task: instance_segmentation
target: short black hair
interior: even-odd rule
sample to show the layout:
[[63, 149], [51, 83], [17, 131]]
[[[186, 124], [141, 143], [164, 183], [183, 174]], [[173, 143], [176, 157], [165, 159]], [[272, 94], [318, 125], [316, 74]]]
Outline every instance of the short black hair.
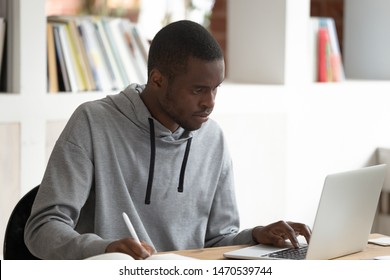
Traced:
[[148, 77], [152, 69], [156, 68], [161, 72], [170, 78], [174, 78], [175, 74], [186, 70], [187, 63], [189, 56], [207, 61], [211, 61], [223, 59], [223, 53], [219, 44], [206, 28], [199, 24], [188, 20], [181, 20], [169, 24], [160, 30], [153, 39], [150, 46], [148, 58]]

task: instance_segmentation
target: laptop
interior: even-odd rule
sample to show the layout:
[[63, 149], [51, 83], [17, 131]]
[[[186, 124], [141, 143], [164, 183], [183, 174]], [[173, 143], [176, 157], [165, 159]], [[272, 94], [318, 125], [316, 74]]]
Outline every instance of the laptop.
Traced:
[[[279, 248], [260, 244], [224, 253], [225, 258], [244, 259], [304, 259], [313, 260], [330, 259], [339, 257], [361, 251], [366, 247], [376, 211], [378, 202], [385, 177], [386, 169], [386, 164], [381, 164], [350, 171], [328, 175], [325, 180], [316, 215], [309, 244], [298, 249], [292, 248]], [[300, 257], [284, 256], [292, 250], [294, 255], [298, 251], [307, 251], [304, 255]]]

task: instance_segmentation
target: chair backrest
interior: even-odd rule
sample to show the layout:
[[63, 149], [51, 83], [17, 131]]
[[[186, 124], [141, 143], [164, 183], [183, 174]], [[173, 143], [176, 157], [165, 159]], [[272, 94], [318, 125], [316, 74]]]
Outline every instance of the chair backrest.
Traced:
[[36, 196], [39, 186], [36, 186], [21, 198], [13, 210], [11, 214], [6, 228], [3, 249], [3, 256], [5, 260], [24, 260], [39, 259], [31, 254], [24, 242], [24, 231], [26, 222], [30, 215], [32, 206]]

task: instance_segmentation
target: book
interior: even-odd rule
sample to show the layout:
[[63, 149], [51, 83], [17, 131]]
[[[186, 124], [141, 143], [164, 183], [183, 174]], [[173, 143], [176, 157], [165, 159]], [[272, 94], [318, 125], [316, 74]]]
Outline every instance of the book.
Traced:
[[67, 70], [65, 63], [65, 61], [62, 49], [62, 45], [60, 41], [59, 28], [58, 24], [53, 24], [53, 30], [54, 38], [56, 53], [56, 59], [57, 65], [60, 67], [57, 67], [57, 74], [59, 86], [59, 91], [63, 91], [70, 92], [71, 88]]
[[123, 86], [127, 86], [130, 82], [127, 75], [123, 62], [116, 44], [115, 43], [110, 27], [108, 24], [109, 20], [109, 18], [103, 18], [102, 21], [102, 25], [105, 31], [106, 36], [111, 48], [113, 57], [114, 57], [116, 64], [117, 65]]
[[53, 26], [51, 23], [47, 23], [47, 57], [48, 79], [48, 91], [54, 93], [59, 91], [58, 79], [57, 74], [57, 69], [56, 52], [55, 47]]
[[134, 60], [140, 81], [140, 83], [146, 83], [147, 77], [147, 56], [145, 56], [145, 47], [136, 29], [136, 25], [129, 21], [123, 21], [123, 27], [124, 33], [133, 55]]
[[139, 71], [137, 67], [134, 55], [134, 50], [132, 49], [133, 45], [129, 43], [129, 39], [124, 30], [122, 19], [118, 18], [113, 18], [107, 23], [111, 31], [112, 37], [114, 41], [125, 70], [128, 80], [132, 83], [140, 83], [143, 79], [139, 75]]
[[333, 18], [327, 18], [325, 21], [327, 27], [329, 32], [330, 41], [331, 49], [331, 56], [330, 60], [332, 72], [332, 78], [334, 82], [338, 82], [344, 80], [345, 76], [344, 71], [342, 66], [341, 53], [338, 39], [337, 34], [335, 22]]
[[92, 71], [88, 61], [86, 51], [81, 39], [80, 33], [78, 29], [77, 25], [73, 16], [48, 16], [48, 22], [57, 22], [66, 24], [68, 31], [72, 47], [72, 52], [75, 60], [75, 64], [77, 68], [80, 81], [79, 81], [82, 85], [81, 87], [85, 90], [90, 91], [95, 90], [96, 86], [92, 75]]
[[148, 59], [148, 55], [150, 46], [150, 43], [144, 35], [141, 33], [137, 24], [133, 24], [133, 31], [134, 37], [139, 47], [145, 62], [147, 64]]
[[330, 48], [329, 33], [327, 29], [322, 27], [323, 28], [319, 28], [318, 33], [318, 81], [321, 82], [327, 82], [332, 80], [330, 68]]
[[114, 89], [107, 64], [104, 57], [103, 52], [100, 45], [96, 28], [91, 18], [87, 17], [78, 17], [76, 21], [81, 35], [82, 40], [86, 49], [88, 60], [91, 67], [94, 78], [96, 84], [97, 90], [104, 91], [110, 91]]
[[92, 75], [92, 71], [88, 61], [87, 56], [84, 45], [83, 45], [78, 28], [75, 22], [75, 16], [50, 16], [46, 19], [48, 23], [56, 23], [65, 25], [66, 29], [67, 43], [67, 48], [69, 49], [70, 57], [72, 61], [71, 65], [75, 74], [77, 85], [77, 91], [91, 91], [97, 89]]
[[[55, 81], [50, 79], [55, 71], [53, 61], [57, 62], [57, 72], [61, 72], [61, 77], [58, 77], [58, 86], [60, 90], [81, 91], [108, 91], [122, 89], [131, 83], [147, 83], [147, 57], [150, 43], [142, 35], [136, 24], [127, 19], [119, 18], [92, 16], [48, 16], [47, 24], [56, 25], [57, 41], [61, 44], [60, 48], [56, 53], [56, 60], [53, 60], [53, 54], [49, 52], [48, 44], [48, 85], [50, 93], [55, 91]], [[59, 47], [53, 40], [55, 48]]]
[[107, 34], [107, 30], [104, 27], [103, 18], [95, 18], [94, 23], [96, 27], [98, 35], [98, 40], [103, 50], [104, 59], [105, 59], [114, 88], [115, 89], [123, 89], [126, 85], [123, 80], [120, 71], [117, 61], [114, 56], [112, 48], [113, 48], [113, 45], [109, 43], [109, 38]]
[[334, 19], [326, 17], [310, 17], [312, 38], [310, 42], [312, 50], [312, 63], [313, 81], [324, 82], [339, 82], [345, 80], [345, 76], [343, 66], [341, 53]]
[[76, 76], [77, 85], [78, 87], [78, 91], [86, 91], [87, 89], [87, 83], [85, 73], [85, 68], [83, 67], [81, 53], [79, 48], [78, 47], [77, 41], [78, 31], [74, 28], [72, 28], [71, 21], [65, 26], [66, 30], [69, 41], [69, 45], [71, 57], [73, 64]]
[[75, 64], [75, 59], [73, 53], [67, 27], [65, 24], [57, 24], [57, 26], [59, 33], [59, 38], [65, 63], [65, 67], [66, 67], [69, 79], [71, 92], [77, 92], [82, 90], [78, 76], [76, 62]]

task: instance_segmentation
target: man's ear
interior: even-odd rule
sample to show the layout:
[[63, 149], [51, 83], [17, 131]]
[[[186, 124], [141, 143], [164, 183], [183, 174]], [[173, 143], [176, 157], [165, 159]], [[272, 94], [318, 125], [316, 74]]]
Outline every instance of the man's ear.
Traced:
[[150, 78], [151, 84], [153, 87], [162, 88], [164, 84], [164, 77], [161, 72], [157, 69], [153, 69], [150, 74]]

